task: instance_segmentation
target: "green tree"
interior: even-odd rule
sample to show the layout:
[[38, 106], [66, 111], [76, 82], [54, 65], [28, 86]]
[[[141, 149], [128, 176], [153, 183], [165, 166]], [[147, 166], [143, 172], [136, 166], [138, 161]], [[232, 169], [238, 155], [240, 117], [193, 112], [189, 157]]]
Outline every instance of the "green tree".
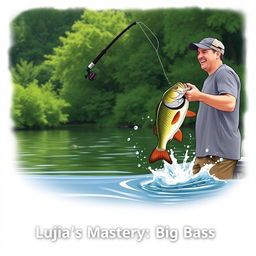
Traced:
[[11, 23], [12, 35], [13, 42], [12, 46], [10, 50], [10, 60], [11, 66], [15, 66], [21, 58], [29, 62], [33, 62], [37, 65], [41, 63], [44, 59], [44, 55], [52, 53], [52, 49], [59, 44], [59, 37], [65, 35], [65, 31], [69, 30], [74, 21], [80, 18], [80, 16], [84, 10], [80, 9], [58, 10], [50, 8], [40, 8], [26, 11], [17, 16]]
[[19, 63], [13, 68], [11, 69], [12, 73], [13, 82], [21, 85], [24, 87], [26, 87], [37, 78], [39, 71], [35, 65], [34, 66], [33, 62], [29, 62], [25, 60], [21, 59]]
[[[164, 90], [168, 88], [168, 83], [163, 74], [162, 69], [154, 49], [141, 29], [139, 25], [137, 25], [127, 34], [127, 38], [124, 39], [124, 43], [119, 45], [115, 62], [118, 67], [118, 72], [115, 73], [114, 77], [124, 91], [128, 91], [139, 86], [151, 85], [156, 89], [162, 88]], [[163, 41], [164, 35], [163, 30], [164, 26], [164, 22], [163, 18], [165, 14], [165, 10], [151, 10], [147, 11], [128, 11], [127, 14], [130, 23], [135, 21], [142, 22], [157, 36], [158, 42], [156, 39], [147, 28], [142, 25], [143, 30], [144, 30], [154, 46], [158, 51], [164, 66], [166, 69], [168, 62], [168, 58], [163, 53]]]
[[[113, 97], [109, 94], [117, 90], [117, 85], [112, 78], [115, 71], [112, 56], [114, 51], [110, 51], [103, 59], [100, 64], [95, 68], [96, 72], [99, 70], [101, 74], [96, 81], [92, 82], [84, 79], [85, 68], [99, 53], [120, 31], [126, 27], [126, 21], [124, 13], [120, 11], [105, 11], [99, 12], [86, 10], [79, 21], [72, 26], [72, 31], [66, 33], [66, 37], [61, 38], [62, 45], [54, 49], [54, 54], [47, 56], [48, 59], [47, 64], [51, 66], [53, 70], [53, 78], [61, 83], [63, 87], [61, 91], [61, 96], [72, 105], [67, 111], [70, 115], [70, 121], [86, 121], [97, 122], [103, 112], [100, 105], [103, 101], [106, 109], [114, 107], [112, 103]], [[92, 102], [94, 98], [99, 100], [93, 102], [93, 106], [99, 106], [96, 114], [92, 116], [90, 112]], [[107, 102], [104, 97], [111, 99], [106, 107]], [[105, 114], [109, 114], [112, 112], [108, 111]]]
[[[210, 10], [208, 9], [204, 10], [195, 8], [186, 8], [188, 9], [172, 10], [165, 17], [165, 48], [164, 46], [165, 53], [170, 57], [170, 63], [168, 69], [171, 80], [183, 80], [185, 76], [186, 81], [192, 81], [200, 86], [205, 78], [202, 71], [196, 68], [197, 63], [196, 56], [196, 52], [191, 52], [188, 48], [188, 44], [191, 42], [197, 42], [206, 37], [213, 37], [223, 41], [224, 45], [226, 45], [225, 58], [231, 61], [236, 65], [238, 65], [242, 63], [241, 53], [243, 48], [241, 44], [242, 38], [243, 21], [242, 17], [239, 13], [231, 11]], [[239, 53], [233, 53], [238, 44], [240, 46]], [[228, 38], [234, 39], [233, 41], [228, 40]]]
[[[51, 67], [44, 62], [36, 66], [33, 62], [29, 62], [25, 60], [21, 59], [20, 61], [15, 67], [11, 68], [12, 78], [14, 83], [22, 85], [23, 87], [27, 87], [29, 84], [35, 80], [37, 80], [39, 85], [41, 85], [45, 84], [50, 81], [51, 81], [52, 71], [51, 72]], [[53, 88], [54, 91], [58, 92], [59, 88], [57, 83], [56, 82]]]
[[[158, 51], [172, 85], [178, 82], [189, 82], [197, 85], [200, 89], [207, 74], [200, 69], [196, 56], [196, 52], [188, 50], [188, 43], [198, 41], [205, 37], [215, 37], [223, 41], [226, 46], [224, 61], [238, 72], [243, 84], [244, 78], [243, 41], [243, 16], [238, 12], [223, 10], [216, 10], [193, 8], [182, 9], [164, 9], [143, 11], [139, 10], [117, 11], [93, 11], [85, 10], [78, 21], [79, 10], [58, 11], [51, 9], [41, 9], [28, 11], [18, 16], [12, 24], [14, 43], [10, 51], [11, 63], [16, 63], [12, 70], [14, 82], [23, 86], [23, 90], [17, 85], [15, 112], [20, 123], [25, 122], [24, 127], [35, 127], [37, 122], [40, 127], [46, 127], [50, 122], [53, 126], [58, 125], [46, 117], [46, 105], [39, 97], [39, 92], [47, 99], [51, 98], [54, 106], [58, 105], [55, 100], [65, 100], [56, 108], [63, 114], [69, 115], [69, 122], [92, 122], [104, 125], [118, 124], [127, 126], [136, 123], [143, 126], [151, 124], [147, 121], [136, 122], [146, 116], [154, 117], [156, 106], [161, 99], [162, 95], [169, 87], [153, 48], [137, 24], [116, 42], [94, 68], [98, 74], [96, 80], [92, 82], [84, 79], [85, 70], [88, 64], [106, 47], [108, 43], [128, 25], [135, 21], [140, 21], [146, 24], [156, 35], [160, 43]], [[27, 109], [30, 122], [24, 114], [23, 104], [27, 102], [35, 104], [34, 108], [38, 113], [38, 117], [31, 118], [37, 113], [31, 113]], [[241, 116], [245, 108], [245, 89], [242, 85]], [[33, 94], [38, 101], [28, 100], [28, 96], [24, 96], [24, 92]], [[157, 47], [157, 40], [145, 29], [153, 44]], [[189, 109], [197, 111], [198, 103], [191, 103]], [[63, 120], [53, 111], [56, 115], [53, 120]], [[194, 119], [186, 119], [185, 123], [194, 122]], [[30, 84], [37, 84], [32, 90]], [[49, 100], [49, 109], [55, 109], [51, 105]], [[65, 105], [68, 101], [69, 106]]]
[[120, 126], [128, 126], [132, 125], [147, 126], [152, 125], [152, 122], [155, 118], [156, 108], [158, 104], [161, 100], [161, 91], [152, 90], [152, 86], [138, 86], [126, 93], [120, 94], [117, 97], [116, 104], [114, 108], [114, 114], [115, 122]]
[[59, 98], [51, 92], [51, 86], [49, 83], [39, 88], [36, 80], [31, 83], [25, 88], [21, 85], [17, 84], [14, 85], [14, 90], [13, 101], [12, 114], [15, 124], [15, 128], [36, 128], [55, 127], [64, 122], [68, 121], [67, 114], [63, 114], [63, 108], [67, 107], [68, 105], [64, 100]]

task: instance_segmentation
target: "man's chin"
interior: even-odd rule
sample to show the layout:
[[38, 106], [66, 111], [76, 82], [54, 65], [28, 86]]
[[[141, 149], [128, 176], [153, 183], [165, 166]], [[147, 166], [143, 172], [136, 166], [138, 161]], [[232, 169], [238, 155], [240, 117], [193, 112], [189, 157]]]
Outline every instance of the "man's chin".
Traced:
[[205, 65], [200, 65], [200, 66], [202, 70], [206, 70], [207, 68], [207, 66]]

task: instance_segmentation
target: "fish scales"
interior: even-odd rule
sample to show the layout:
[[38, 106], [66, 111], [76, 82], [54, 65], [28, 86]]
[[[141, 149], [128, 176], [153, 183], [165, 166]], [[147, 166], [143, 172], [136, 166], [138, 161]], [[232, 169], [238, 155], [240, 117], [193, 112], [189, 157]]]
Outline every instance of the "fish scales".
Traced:
[[171, 134], [171, 128], [172, 124], [171, 123], [176, 113], [176, 111], [172, 111], [167, 108], [164, 104], [160, 104], [159, 109], [159, 115], [158, 113], [156, 124], [157, 122], [157, 127], [159, 139], [157, 148], [161, 150], [165, 150], [165, 146], [170, 138]]
[[[184, 120], [188, 108], [188, 104], [186, 101], [185, 104], [183, 108], [178, 110], [172, 110], [167, 108], [164, 104], [160, 104], [159, 110], [159, 114], [156, 123], [157, 121], [157, 126], [159, 139], [157, 148], [161, 150], [165, 150], [167, 142], [172, 139], [175, 134], [179, 129], [180, 125]], [[181, 120], [180, 120], [174, 124], [172, 124], [172, 121], [178, 112], [182, 113], [181, 114]]]

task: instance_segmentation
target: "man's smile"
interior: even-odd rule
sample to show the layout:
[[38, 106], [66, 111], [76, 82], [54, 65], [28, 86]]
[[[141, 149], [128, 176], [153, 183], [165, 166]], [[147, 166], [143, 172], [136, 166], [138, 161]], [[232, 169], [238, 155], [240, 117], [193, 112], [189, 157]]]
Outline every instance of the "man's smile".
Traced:
[[201, 64], [203, 64], [207, 62], [207, 60], [205, 59], [200, 59], [199, 62]]

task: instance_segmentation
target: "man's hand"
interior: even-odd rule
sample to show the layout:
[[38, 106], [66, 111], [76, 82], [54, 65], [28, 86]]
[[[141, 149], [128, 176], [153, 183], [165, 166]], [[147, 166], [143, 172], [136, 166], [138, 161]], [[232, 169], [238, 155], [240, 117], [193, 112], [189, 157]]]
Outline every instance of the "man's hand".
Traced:
[[232, 95], [228, 94], [220, 95], [212, 95], [200, 92], [198, 88], [196, 86], [189, 83], [186, 83], [191, 89], [186, 92], [185, 96], [188, 101], [199, 101], [204, 103], [219, 110], [230, 112], [234, 111], [236, 104], [236, 98]]
[[185, 84], [191, 88], [186, 92], [185, 96], [188, 101], [200, 101], [201, 94], [202, 94], [196, 86], [192, 84], [188, 83]]

